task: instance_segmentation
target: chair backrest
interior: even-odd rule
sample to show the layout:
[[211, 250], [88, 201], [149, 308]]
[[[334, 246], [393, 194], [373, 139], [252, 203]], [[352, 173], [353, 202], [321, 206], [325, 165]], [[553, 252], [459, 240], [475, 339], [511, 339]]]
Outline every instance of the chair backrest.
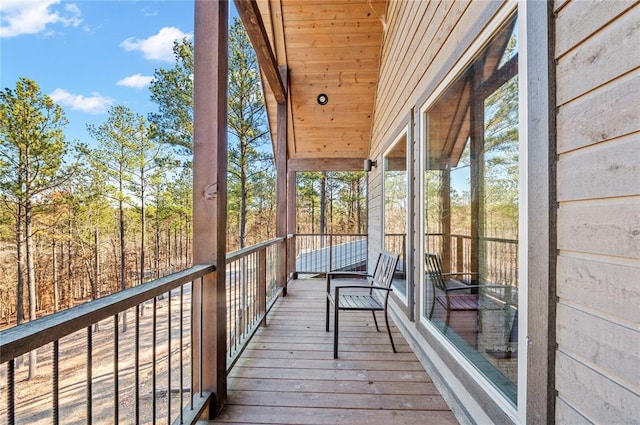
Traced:
[[385, 251], [382, 251], [379, 256], [372, 277], [372, 284], [383, 287], [390, 288], [393, 278], [399, 259], [399, 255], [395, 255]]
[[442, 269], [440, 257], [436, 254], [426, 253], [425, 255], [425, 259], [427, 275], [428, 280], [431, 281], [432, 285], [437, 288], [442, 290], [446, 289], [446, 284], [442, 276]]

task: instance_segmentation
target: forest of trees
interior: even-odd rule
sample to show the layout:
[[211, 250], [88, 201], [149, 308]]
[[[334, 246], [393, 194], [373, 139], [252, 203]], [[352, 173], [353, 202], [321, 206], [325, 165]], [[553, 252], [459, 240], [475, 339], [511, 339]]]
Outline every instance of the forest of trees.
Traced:
[[[150, 87], [151, 99], [158, 109], [145, 117], [123, 105], [112, 106], [102, 124], [86, 126], [91, 140], [73, 141], [65, 139], [64, 130], [67, 120], [63, 109], [42, 92], [36, 82], [24, 77], [0, 92], [0, 327], [11, 326], [100, 297], [191, 266], [193, 103], [193, 44], [185, 39], [174, 43], [175, 65], [168, 69], [157, 69]], [[229, 141], [228, 252], [275, 237], [275, 170], [257, 61], [241, 22], [236, 19], [230, 27], [228, 121]], [[365, 173], [298, 173], [298, 233], [362, 233], [366, 232]]]

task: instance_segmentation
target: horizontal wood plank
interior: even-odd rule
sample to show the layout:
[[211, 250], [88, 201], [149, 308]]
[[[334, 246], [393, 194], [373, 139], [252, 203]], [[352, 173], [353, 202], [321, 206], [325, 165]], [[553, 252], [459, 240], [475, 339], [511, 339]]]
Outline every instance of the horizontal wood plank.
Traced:
[[556, 57], [560, 57], [575, 46], [587, 38], [595, 31], [600, 29], [614, 19], [620, 14], [633, 5], [633, 1], [610, 1], [582, 0], [569, 2], [566, 7], [562, 8], [559, 12], [556, 19], [556, 37], [555, 41], [556, 45]]
[[319, 158], [307, 159], [301, 158], [289, 160], [288, 165], [290, 171], [361, 171], [363, 168], [364, 157], [359, 157], [355, 155], [351, 158], [340, 158], [336, 159], [332, 158]]
[[379, 53], [379, 47], [359, 46], [359, 47], [348, 49], [337, 49], [330, 47], [319, 47], [311, 49], [305, 48], [287, 49], [295, 57], [297, 61], [303, 62], [308, 59], [318, 61], [322, 61], [327, 63], [330, 68], [333, 61], [355, 60], [358, 58], [369, 59], [376, 58]]
[[570, 301], [584, 310], [626, 324], [640, 323], [640, 285], [638, 285], [638, 277], [640, 273], [640, 257], [629, 263], [614, 264], [609, 257], [590, 257], [584, 258], [562, 254], [558, 258], [557, 292], [561, 302]]
[[[317, 4], [302, 2], [296, 2], [299, 4], [290, 4], [283, 2], [283, 13], [287, 18], [286, 26], [292, 22], [301, 21], [310, 21], [315, 22], [319, 21], [346, 20], [370, 19], [374, 12], [366, 2], [353, 2], [345, 3], [331, 2], [317, 3]], [[377, 25], [382, 25], [378, 20]]]
[[640, 248], [640, 196], [634, 197], [616, 198], [594, 201], [568, 202], [562, 203], [558, 211], [558, 249], [612, 256], [630, 259], [637, 259]]
[[[267, 359], [271, 358], [280, 359], [292, 358], [299, 359], [332, 359], [332, 354], [327, 350], [272, 350], [255, 348], [257, 349], [246, 350], [244, 354], [245, 358]], [[351, 351], [341, 353], [340, 358], [345, 361], [356, 360], [380, 361], [384, 362], [396, 361], [414, 361], [415, 357], [413, 353], [409, 352], [405, 353], [381, 352], [360, 352]], [[341, 330], [341, 335], [345, 333]]]
[[433, 411], [429, 410], [415, 411], [368, 409], [343, 409], [288, 407], [229, 405], [214, 423], [274, 424], [352, 425], [357, 424], [380, 425], [400, 424], [409, 425], [448, 425], [457, 423], [451, 412], [443, 411]]
[[435, 411], [450, 410], [441, 397], [437, 396], [414, 395], [370, 394], [336, 393], [325, 393], [320, 396], [313, 392], [268, 392], [248, 390], [232, 390], [229, 394], [230, 404], [236, 401], [245, 405], [253, 405], [259, 403], [265, 403], [271, 406], [284, 407], [316, 407], [328, 409], [334, 408], [351, 409], [369, 409], [376, 408], [382, 410], [428, 410]]
[[608, 25], [559, 60], [556, 70], [557, 90], [557, 99], [558, 105], [562, 105], [610, 81], [639, 67], [638, 56], [629, 53], [636, 52], [640, 43], [640, 7], [635, 7], [617, 19], [615, 25]]
[[340, 34], [373, 34], [380, 32], [371, 30], [380, 27], [376, 24], [364, 20], [354, 19], [339, 21], [338, 20], [330, 21], [325, 20], [319, 21], [296, 21], [287, 23], [287, 34], [291, 34], [291, 37], [299, 35], [312, 33], [315, 35]]
[[628, 423], [629, 418], [640, 418], [640, 395], [620, 386], [601, 373], [586, 366], [582, 363], [558, 350], [556, 358], [556, 369], [558, 398], [571, 406], [578, 408], [580, 412], [590, 423], [617, 424]]
[[266, 392], [289, 392], [296, 391], [321, 394], [328, 393], [339, 393], [391, 395], [439, 395], [440, 393], [432, 382], [421, 382], [353, 381], [341, 380], [331, 381], [302, 379], [298, 380], [285, 378], [275, 379], [264, 379], [229, 377], [229, 386], [234, 390], [254, 390], [258, 388]]
[[640, 69], [639, 69], [600, 88], [560, 108], [557, 119], [558, 139], [558, 153], [562, 153], [640, 131], [640, 123], [638, 119], [638, 113], [640, 94]]
[[560, 201], [618, 197], [636, 195], [640, 193], [640, 132], [628, 136], [599, 144], [592, 147], [572, 152], [561, 156], [558, 165], [558, 197]]
[[565, 305], [561, 302], [558, 306], [557, 324], [557, 340], [559, 349], [575, 358], [579, 359], [585, 365], [601, 372], [611, 380], [618, 383], [621, 387], [632, 388], [640, 382], [640, 368], [634, 366], [640, 364], [640, 351], [629, 348], [634, 345], [640, 349], [640, 330], [618, 324], [593, 314], [582, 311], [577, 307]]
[[589, 424], [590, 422], [583, 416], [572, 407], [567, 404], [564, 400], [557, 398], [556, 401], [555, 417], [556, 423], [563, 424]]
[[357, 47], [366, 46], [373, 47], [377, 46], [379, 49], [380, 41], [380, 35], [368, 33], [358, 33], [354, 34], [344, 33], [330, 33], [332, 34], [310, 35], [301, 35], [295, 36], [291, 35], [287, 37], [287, 47], [294, 49], [301, 49], [342, 46]]

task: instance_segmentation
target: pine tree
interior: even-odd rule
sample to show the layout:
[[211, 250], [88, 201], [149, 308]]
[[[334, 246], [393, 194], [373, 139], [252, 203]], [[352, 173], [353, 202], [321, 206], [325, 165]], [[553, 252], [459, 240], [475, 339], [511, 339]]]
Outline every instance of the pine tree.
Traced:
[[[63, 135], [63, 129], [67, 122], [63, 109], [48, 96], [43, 94], [35, 82], [26, 78], [19, 78], [14, 91], [7, 87], [0, 95], [0, 197], [13, 213], [16, 245], [18, 286], [17, 291], [17, 325], [24, 321], [23, 300], [23, 287], [25, 275], [28, 289], [29, 310], [28, 315], [30, 321], [36, 319], [36, 290], [34, 256], [34, 217], [51, 191], [69, 178], [70, 170], [65, 169], [63, 162], [69, 147]], [[30, 354], [29, 379], [35, 376], [37, 363], [36, 354], [33, 350]]]

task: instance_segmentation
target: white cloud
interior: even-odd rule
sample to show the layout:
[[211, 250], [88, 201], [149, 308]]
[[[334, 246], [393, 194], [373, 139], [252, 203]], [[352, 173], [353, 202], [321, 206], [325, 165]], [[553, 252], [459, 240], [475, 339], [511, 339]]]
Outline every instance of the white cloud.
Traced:
[[156, 9], [149, 7], [144, 7], [142, 10], [143, 16], [147, 17], [151, 17], [156, 16], [158, 12], [157, 11]]
[[116, 85], [135, 88], [143, 88], [149, 85], [154, 78], [151, 76], [144, 76], [140, 74], [134, 74], [136, 75], [129, 76], [117, 81]]
[[119, 45], [127, 51], [138, 51], [142, 52], [145, 58], [151, 60], [158, 60], [168, 62], [174, 62], [173, 46], [174, 40], [181, 40], [185, 37], [190, 40], [194, 36], [191, 34], [187, 34], [174, 27], [163, 27], [157, 34], [144, 39], [138, 39], [134, 37], [129, 37]]
[[81, 12], [78, 6], [74, 3], [66, 4], [65, 9], [69, 14], [69, 17], [61, 17], [60, 20], [65, 26], [72, 26], [77, 28], [82, 22], [82, 18], [80, 20]]
[[73, 110], [80, 110], [80, 111], [92, 114], [98, 114], [105, 113], [114, 102], [114, 99], [103, 96], [98, 93], [94, 93], [90, 96], [86, 97], [82, 95], [75, 95], [63, 89], [57, 88], [49, 95], [53, 101], [60, 104], [60, 105], [69, 107]]
[[78, 27], [82, 21], [80, 17], [81, 13], [79, 7], [74, 3], [66, 3], [62, 15], [59, 11], [53, 10], [54, 5], [60, 4], [60, 0], [2, 0], [2, 13], [0, 16], [0, 37], [13, 37], [25, 34], [36, 34], [45, 31], [50, 24], [61, 24], [66, 27], [71, 26]]

